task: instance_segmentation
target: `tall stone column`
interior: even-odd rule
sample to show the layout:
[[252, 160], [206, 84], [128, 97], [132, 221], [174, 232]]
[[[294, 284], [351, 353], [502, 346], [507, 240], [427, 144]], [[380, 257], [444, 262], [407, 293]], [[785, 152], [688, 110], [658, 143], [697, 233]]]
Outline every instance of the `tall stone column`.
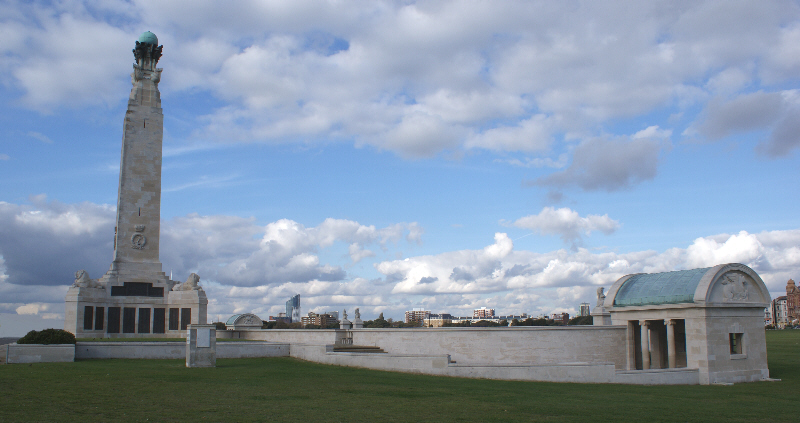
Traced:
[[148, 31], [140, 36], [133, 50], [135, 61], [131, 78], [132, 86], [123, 128], [113, 261], [108, 271], [98, 280], [90, 278], [85, 271], [77, 271], [75, 284], [68, 290], [66, 298], [65, 327], [80, 337], [182, 336], [188, 324], [206, 324], [208, 298], [199, 284], [199, 275], [193, 274], [182, 284], [172, 280], [163, 272], [159, 256], [163, 117], [158, 86], [162, 70], [156, 67], [162, 54], [162, 49], [155, 34]]
[[162, 69], [156, 67], [163, 47], [157, 45], [157, 39], [151, 40], [147, 39], [137, 43], [133, 51], [136, 61], [131, 77], [132, 87], [124, 123], [117, 208], [117, 221], [113, 262], [118, 270], [123, 272], [129, 268], [135, 271], [160, 272], [159, 251], [163, 118], [158, 86]]
[[664, 321], [666, 326], [667, 332], [668, 356], [668, 368], [676, 368], [676, 356], [675, 333], [675, 322], [671, 319], [665, 319]]
[[649, 329], [649, 323], [645, 320], [640, 320], [641, 334], [641, 340], [642, 362], [642, 369], [646, 370], [650, 369], [650, 352]]

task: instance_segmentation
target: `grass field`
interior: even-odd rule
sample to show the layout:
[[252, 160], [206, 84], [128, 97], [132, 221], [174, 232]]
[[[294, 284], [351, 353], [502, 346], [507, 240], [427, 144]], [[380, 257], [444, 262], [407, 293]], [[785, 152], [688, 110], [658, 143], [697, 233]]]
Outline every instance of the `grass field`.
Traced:
[[[77, 338], [77, 342], [182, 342], [186, 342], [186, 338]], [[253, 341], [255, 340], [239, 339], [217, 338], [216, 342], [244, 342]]]
[[425, 376], [322, 365], [289, 358], [245, 359], [219, 359], [216, 368], [187, 369], [183, 360], [88, 360], [69, 363], [22, 364], [0, 366], [0, 421], [278, 421], [329, 422], [434, 421], [438, 422], [507, 421], [597, 422], [800, 422], [800, 330], [767, 331], [768, 350], [771, 376], [783, 381], [740, 384], [729, 386], [638, 386], [498, 381]]

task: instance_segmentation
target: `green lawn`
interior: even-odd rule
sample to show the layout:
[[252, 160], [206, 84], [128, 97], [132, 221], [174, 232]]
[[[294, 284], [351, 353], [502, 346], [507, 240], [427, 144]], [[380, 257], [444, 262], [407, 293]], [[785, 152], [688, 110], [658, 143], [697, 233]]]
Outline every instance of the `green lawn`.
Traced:
[[[186, 342], [186, 338], [77, 338], [77, 342], [182, 342]], [[255, 340], [240, 339], [216, 338], [216, 342], [246, 342], [253, 341]]]
[[783, 381], [740, 384], [729, 386], [634, 386], [498, 381], [425, 376], [328, 366], [286, 358], [217, 360], [217, 368], [186, 369], [183, 360], [90, 360], [74, 362], [0, 366], [0, 421], [188, 421], [301, 421], [305, 422], [458, 421], [649, 422], [654, 421], [677, 422], [797, 422], [800, 418], [800, 366], [800, 330], [768, 331], [767, 336], [771, 376]]

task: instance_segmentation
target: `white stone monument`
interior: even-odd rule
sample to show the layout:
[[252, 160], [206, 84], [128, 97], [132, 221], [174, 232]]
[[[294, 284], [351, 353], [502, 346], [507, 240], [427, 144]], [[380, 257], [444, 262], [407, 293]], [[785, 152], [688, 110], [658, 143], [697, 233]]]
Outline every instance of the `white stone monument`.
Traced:
[[592, 310], [591, 315], [593, 318], [593, 325], [598, 326], [611, 325], [612, 323], [611, 314], [605, 309], [604, 304], [606, 296], [605, 296], [603, 287], [599, 287], [597, 290], [597, 302], [596, 307]]
[[355, 308], [354, 314], [353, 329], [359, 329], [363, 328], [363, 322], [360, 316], [360, 313], [359, 308]]
[[193, 324], [188, 326], [186, 337], [186, 367], [215, 367], [216, 361], [216, 330], [215, 325], [195, 325]]
[[131, 76], [132, 88], [124, 121], [113, 260], [107, 273], [95, 281], [83, 270], [77, 272], [75, 282], [69, 289], [66, 298], [65, 329], [80, 337], [184, 337], [189, 324], [206, 324], [208, 299], [199, 284], [199, 275], [193, 274], [182, 284], [172, 280], [163, 272], [159, 254], [163, 117], [158, 86], [162, 69], [155, 67], [161, 56], [162, 49], [155, 34], [148, 31], [141, 35], [132, 52], [136, 60]]
[[340, 329], [344, 330], [348, 330], [352, 328], [352, 323], [348, 320], [347, 315], [346, 308], [343, 312], [342, 316], [343, 316], [340, 322]]

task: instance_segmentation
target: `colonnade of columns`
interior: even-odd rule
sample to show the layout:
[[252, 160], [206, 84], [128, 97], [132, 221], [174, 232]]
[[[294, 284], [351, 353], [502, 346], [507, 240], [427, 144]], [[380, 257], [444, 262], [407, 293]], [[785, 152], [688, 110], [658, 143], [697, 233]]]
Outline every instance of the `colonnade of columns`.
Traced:
[[[641, 320], [639, 321], [641, 333], [640, 337], [641, 343], [642, 369], [646, 370], [651, 368], [651, 352], [652, 350], [650, 332], [650, 321], [646, 320]], [[676, 368], [676, 353], [675, 330], [675, 321], [671, 319], [665, 319], [664, 322], [667, 332], [668, 368]]]

